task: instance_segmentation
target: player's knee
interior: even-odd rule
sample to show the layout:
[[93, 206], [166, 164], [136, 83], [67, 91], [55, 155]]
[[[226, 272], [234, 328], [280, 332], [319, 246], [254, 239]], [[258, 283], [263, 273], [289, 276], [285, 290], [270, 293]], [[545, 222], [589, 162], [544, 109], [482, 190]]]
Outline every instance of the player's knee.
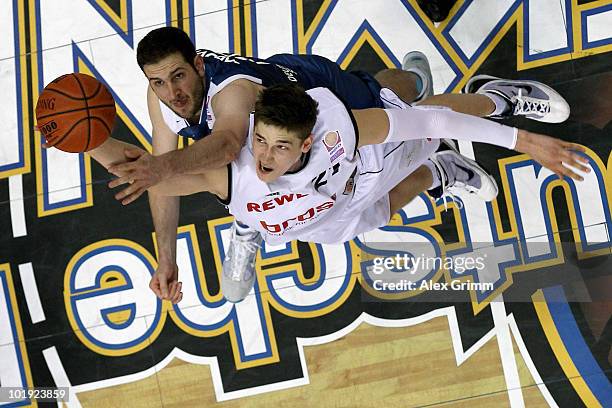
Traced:
[[374, 77], [377, 82], [383, 87], [388, 87], [390, 81], [393, 74], [391, 69], [383, 69], [375, 74]]
[[373, 76], [379, 83], [383, 87], [392, 89], [396, 89], [403, 84], [412, 80], [414, 74], [400, 69], [394, 68], [389, 69], [383, 69]]

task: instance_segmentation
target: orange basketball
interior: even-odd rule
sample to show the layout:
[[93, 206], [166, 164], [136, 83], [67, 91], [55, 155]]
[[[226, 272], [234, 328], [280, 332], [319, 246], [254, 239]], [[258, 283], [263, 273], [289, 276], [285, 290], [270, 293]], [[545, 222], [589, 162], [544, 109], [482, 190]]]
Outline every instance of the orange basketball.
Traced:
[[58, 77], [47, 85], [39, 96], [35, 110], [37, 126], [49, 144], [61, 150], [68, 152], [84, 152], [95, 148], [102, 144], [111, 134], [116, 114], [114, 99], [108, 89], [99, 81], [91, 76], [80, 73], [72, 73]]

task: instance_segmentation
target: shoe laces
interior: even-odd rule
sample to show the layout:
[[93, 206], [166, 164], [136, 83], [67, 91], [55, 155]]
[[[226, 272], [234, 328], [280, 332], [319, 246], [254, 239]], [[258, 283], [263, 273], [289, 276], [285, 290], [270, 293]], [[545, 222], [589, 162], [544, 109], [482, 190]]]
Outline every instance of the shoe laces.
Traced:
[[448, 202], [447, 198], [450, 198], [450, 201], [455, 203], [458, 209], [462, 209], [463, 205], [462, 201], [457, 199], [457, 197], [453, 191], [453, 187], [462, 187], [465, 183], [456, 180], [450, 185], [446, 172], [441, 165], [438, 160], [431, 160], [437, 168], [440, 177], [440, 181], [442, 189], [442, 193], [438, 200], [443, 200], [444, 208], [444, 212], [448, 211]]
[[444, 212], [448, 211], [448, 204], [449, 200], [446, 199], [450, 197], [450, 202], [454, 202], [457, 208], [460, 210], [463, 208], [463, 202], [449, 189], [444, 189], [440, 199], [443, 200], [444, 208]]
[[519, 88], [518, 93], [515, 98], [515, 102], [514, 115], [523, 115], [527, 114], [536, 113], [541, 115], [545, 115], [550, 113], [550, 103], [544, 100], [530, 97], [523, 95], [524, 91], [523, 89]]
[[237, 281], [241, 280], [242, 274], [248, 268], [245, 268], [245, 264], [252, 262], [255, 255], [260, 246], [257, 241], [249, 237], [239, 236], [236, 234], [233, 238], [231, 243], [233, 251], [230, 260], [231, 271], [232, 271], [231, 279]]

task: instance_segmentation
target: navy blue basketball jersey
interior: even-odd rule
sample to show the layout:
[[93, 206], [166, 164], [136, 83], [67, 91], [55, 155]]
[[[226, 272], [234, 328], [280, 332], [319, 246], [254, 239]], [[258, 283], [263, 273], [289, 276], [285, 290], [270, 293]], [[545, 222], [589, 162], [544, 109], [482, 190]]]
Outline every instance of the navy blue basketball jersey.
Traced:
[[359, 109], [377, 107], [382, 107], [379, 95], [381, 88], [377, 81], [369, 74], [359, 71], [348, 72], [343, 70], [335, 63], [324, 57], [313, 55], [278, 54], [266, 59], [262, 59], [215, 52], [208, 50], [202, 49], [197, 51], [204, 59], [207, 80], [214, 85], [219, 86], [229, 79], [246, 78], [267, 87], [275, 84], [290, 83], [298, 84], [306, 90], [319, 87], [328, 88], [337, 96], [351, 109]]
[[360, 109], [378, 107], [383, 107], [380, 97], [381, 86], [370, 74], [360, 71], [344, 71], [337, 64], [326, 58], [315, 55], [278, 54], [265, 59], [216, 52], [200, 48], [197, 52], [204, 58], [206, 95], [199, 124], [192, 126], [161, 103], [162, 114], [170, 129], [185, 137], [200, 139], [210, 133], [215, 121], [214, 113], [209, 105], [210, 99], [230, 83], [239, 79], [245, 79], [266, 87], [277, 84], [293, 83], [299, 85], [306, 90], [322, 87], [330, 90], [350, 109]]

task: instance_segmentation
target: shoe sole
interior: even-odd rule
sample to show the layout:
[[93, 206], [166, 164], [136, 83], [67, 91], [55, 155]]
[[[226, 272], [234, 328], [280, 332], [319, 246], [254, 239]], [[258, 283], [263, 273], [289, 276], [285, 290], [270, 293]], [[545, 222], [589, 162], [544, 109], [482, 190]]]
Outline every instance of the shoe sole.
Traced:
[[248, 281], [239, 281], [247, 284], [240, 285], [236, 285], [235, 281], [233, 281], [229, 278], [225, 276], [222, 271], [220, 283], [220, 288], [224, 298], [228, 301], [232, 303], [238, 303], [245, 299], [249, 294], [253, 288], [256, 280], [256, 275], [252, 276], [254, 277]]

